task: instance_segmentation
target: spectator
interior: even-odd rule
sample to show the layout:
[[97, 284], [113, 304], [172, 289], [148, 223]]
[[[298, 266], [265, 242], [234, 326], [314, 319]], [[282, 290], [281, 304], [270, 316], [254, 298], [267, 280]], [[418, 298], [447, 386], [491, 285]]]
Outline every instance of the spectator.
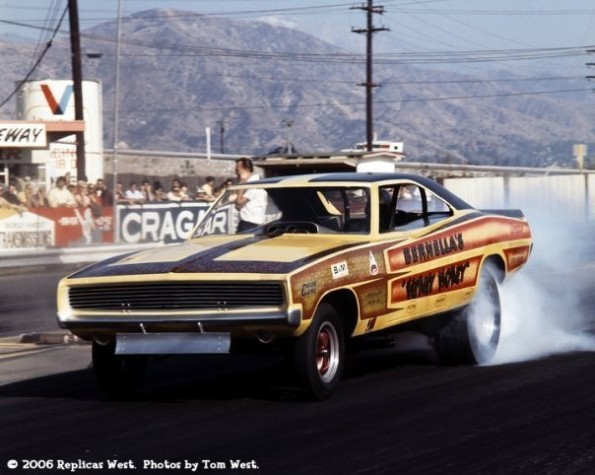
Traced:
[[190, 201], [191, 199], [190, 195], [189, 194], [188, 186], [183, 182], [181, 182], [180, 185], [180, 189], [182, 200], [183, 201]]
[[169, 201], [180, 202], [183, 200], [182, 191], [178, 181], [178, 183], [177, 184], [175, 179], [171, 190], [167, 195], [167, 198]]
[[[236, 199], [236, 208], [239, 212], [239, 220], [237, 232], [245, 231], [261, 225], [265, 222], [265, 216], [267, 204], [267, 194], [265, 190], [261, 189], [240, 190]], [[244, 183], [258, 180], [260, 176], [254, 173], [252, 160], [248, 158], [241, 158], [236, 161], [236, 172], [239, 183]]]
[[197, 201], [206, 202], [212, 201], [208, 196], [202, 189], [203, 188], [198, 187], [197, 189], [197, 193], [195, 197], [196, 202]]
[[154, 196], [156, 201], [163, 201], [167, 200], [167, 194], [166, 194], [160, 181], [155, 181], [153, 184], [153, 188]]
[[35, 207], [34, 202], [34, 190], [32, 182], [26, 182], [24, 185], [23, 191], [16, 193], [20, 203], [28, 208]]
[[216, 187], [213, 191], [213, 195], [214, 199], [218, 198], [225, 190], [226, 188], [222, 183], [221, 185]]
[[84, 180], [78, 180], [76, 191], [74, 195], [78, 206], [81, 207], [86, 208], [90, 206], [91, 200], [89, 196], [89, 192], [88, 185]]
[[8, 201], [4, 196], [4, 185], [0, 183], [0, 208], [9, 209], [16, 210], [14, 211], [22, 212], [27, 211], [27, 208], [19, 204], [15, 204]]
[[37, 208], [38, 207], [51, 207], [47, 196], [47, 192], [46, 187], [42, 185], [32, 197], [32, 206]]
[[115, 197], [117, 203], [128, 204], [128, 199], [127, 201], [123, 185], [120, 181], [116, 184]]
[[201, 200], [209, 201], [213, 201], [215, 198], [214, 194], [215, 188], [215, 180], [213, 176], [207, 176], [206, 179], [205, 184], [197, 189], [197, 199], [199, 195]]
[[102, 231], [105, 225], [105, 220], [103, 216], [104, 213], [102, 204], [101, 199], [97, 192], [97, 188], [93, 189], [90, 185], [89, 188], [89, 193], [90, 203], [89, 207], [91, 211], [95, 226], [93, 230], [93, 242], [101, 242], [101, 237]]
[[48, 198], [49, 203], [51, 208], [64, 207], [77, 207], [77, 202], [73, 195], [66, 187], [66, 180], [64, 176], [59, 176], [56, 181], [56, 186], [51, 189], [49, 193]]
[[88, 193], [89, 198], [91, 207], [94, 208], [102, 208], [102, 202], [101, 195], [97, 192], [99, 192], [99, 190], [96, 185], [89, 184]]
[[143, 194], [141, 190], [139, 190], [137, 185], [135, 182], [131, 182], [129, 188], [125, 193], [125, 197], [129, 204], [140, 204], [144, 203], [145, 199]]
[[254, 172], [254, 168], [252, 160], [249, 158], [241, 158], [236, 161], [236, 173], [239, 183], [244, 183], [259, 180], [260, 176]]
[[[233, 179], [229, 178], [228, 178], [221, 184], [220, 189], [220, 194], [223, 194], [228, 188], [234, 184], [234, 183]], [[237, 196], [236, 194], [232, 194], [227, 197], [226, 198], [227, 202], [235, 202]]]
[[9, 184], [8, 188], [5, 192], [4, 194], [4, 198], [10, 203], [14, 205], [20, 206], [22, 204], [18, 197], [17, 193], [17, 189], [15, 185], [13, 184]]
[[142, 181], [141, 186], [141, 190], [140, 190], [143, 196], [145, 202], [151, 202], [156, 201], [156, 197], [154, 191], [153, 193], [153, 188], [149, 180], [146, 179]]
[[97, 198], [97, 205], [104, 207], [113, 206], [114, 201], [112, 194], [105, 183], [104, 179], [98, 179], [96, 183], [96, 187], [95, 194]]

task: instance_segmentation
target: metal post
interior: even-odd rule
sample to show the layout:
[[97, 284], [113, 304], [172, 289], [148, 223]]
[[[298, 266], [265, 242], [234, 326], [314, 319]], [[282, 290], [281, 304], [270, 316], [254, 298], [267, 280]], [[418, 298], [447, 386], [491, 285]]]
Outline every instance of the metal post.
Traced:
[[372, 40], [374, 31], [373, 28], [373, 21], [372, 16], [373, 0], [368, 0], [367, 26], [366, 37], [366, 119], [366, 135], [367, 151], [372, 151], [373, 149], [373, 95], [373, 88], [378, 87], [373, 81], [373, 44]]
[[118, 202], [115, 194], [118, 181], [117, 165], [118, 161], [118, 147], [119, 137], [118, 133], [119, 127], [119, 81], [120, 73], [121, 21], [123, 5], [123, 0], [118, 0], [117, 26], [116, 41], [115, 88], [114, 93], [114, 119], [113, 142], [113, 186], [112, 190], [113, 196], [113, 212], [114, 234], [114, 242], [118, 243], [120, 239], [119, 232], [119, 227]]
[[584, 182], [585, 204], [585, 222], [587, 222], [588, 223], [591, 217], [590, 194], [590, 175], [587, 173], [583, 172], [584, 176]]

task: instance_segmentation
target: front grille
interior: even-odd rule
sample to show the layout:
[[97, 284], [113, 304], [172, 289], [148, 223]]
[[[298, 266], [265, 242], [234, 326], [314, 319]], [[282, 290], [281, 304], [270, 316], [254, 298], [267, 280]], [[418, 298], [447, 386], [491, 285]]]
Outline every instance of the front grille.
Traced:
[[276, 282], [163, 282], [146, 283], [97, 285], [75, 287], [69, 288], [69, 299], [71, 308], [81, 310], [180, 310], [235, 309], [240, 308], [282, 306], [284, 302], [283, 284]]

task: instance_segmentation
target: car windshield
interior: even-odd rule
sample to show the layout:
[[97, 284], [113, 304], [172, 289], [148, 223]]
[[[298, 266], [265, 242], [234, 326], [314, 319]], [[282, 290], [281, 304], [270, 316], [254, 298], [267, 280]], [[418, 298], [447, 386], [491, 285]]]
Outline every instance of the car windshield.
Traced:
[[272, 235], [288, 233], [345, 233], [356, 234], [368, 233], [370, 229], [370, 194], [369, 189], [360, 187], [284, 187], [230, 189], [216, 202], [195, 230], [192, 237], [227, 234], [267, 234]]

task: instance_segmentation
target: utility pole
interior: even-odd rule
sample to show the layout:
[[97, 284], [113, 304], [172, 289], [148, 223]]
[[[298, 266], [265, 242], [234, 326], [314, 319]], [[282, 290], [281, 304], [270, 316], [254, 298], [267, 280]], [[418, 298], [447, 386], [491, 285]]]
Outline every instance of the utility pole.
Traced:
[[352, 32], [366, 35], [366, 82], [357, 85], [366, 87], [366, 133], [367, 151], [372, 151], [373, 133], [373, 89], [379, 87], [379, 84], [374, 83], [373, 78], [373, 49], [372, 44], [373, 34], [380, 31], [390, 31], [385, 27], [374, 27], [373, 22], [373, 14], [384, 14], [384, 6], [373, 6], [373, 0], [367, 0], [367, 6], [352, 7], [352, 9], [359, 9], [367, 12], [367, 28], [363, 29], [358, 29], [352, 28]]
[[[585, 64], [589, 69], [593, 69], [591, 68], [595, 67], [595, 63], [591, 62], [589, 62]], [[588, 81], [592, 81], [595, 80], [595, 76], [593, 75], [587, 75], [586, 78]], [[590, 55], [595, 54], [595, 49], [587, 49], [586, 52]], [[591, 91], [594, 92], [595, 92], [595, 90]]]
[[291, 128], [293, 124], [293, 120], [289, 119], [283, 119], [282, 121], [282, 125], [286, 127], [287, 127], [286, 144], [286, 149], [285, 153], [287, 154], [291, 154], [293, 153], [291, 140], [290, 135], [290, 128]]
[[[74, 92], [75, 120], [80, 121], [84, 120], [83, 108], [82, 77], [81, 52], [80, 43], [79, 20], [77, 0], [68, 0], [71, 50], [73, 88]], [[76, 158], [77, 180], [86, 180], [85, 143], [84, 132], [76, 132]]]
[[225, 131], [224, 120], [221, 120], [217, 121], [218, 125], [219, 125], [220, 143], [220, 153], [224, 155], [224, 137]]

